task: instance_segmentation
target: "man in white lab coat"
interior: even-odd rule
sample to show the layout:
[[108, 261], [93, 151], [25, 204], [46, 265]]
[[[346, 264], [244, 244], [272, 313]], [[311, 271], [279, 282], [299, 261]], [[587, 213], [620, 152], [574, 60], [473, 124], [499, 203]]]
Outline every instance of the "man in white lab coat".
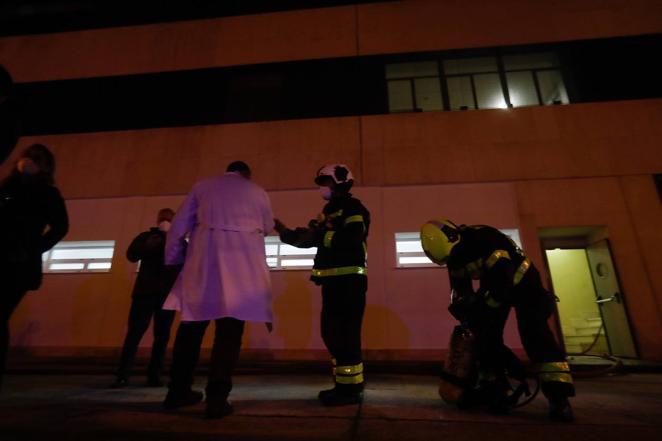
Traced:
[[265, 256], [264, 236], [272, 230], [274, 225], [268, 193], [250, 180], [250, 169], [244, 162], [236, 161], [229, 165], [225, 174], [196, 183], [178, 211], [167, 237], [165, 256], [166, 264], [185, 264], [163, 308], [181, 311], [181, 322], [175, 339], [169, 392], [164, 402], [165, 409], [174, 409], [202, 401], [202, 393], [191, 389], [194, 370], [198, 360], [203, 337], [210, 320], [215, 320], [216, 330], [206, 394], [207, 417], [220, 418], [233, 411], [227, 399], [232, 387], [231, 375], [238, 360], [245, 321], [264, 322], [270, 331], [272, 319], [271, 296], [271, 283]]

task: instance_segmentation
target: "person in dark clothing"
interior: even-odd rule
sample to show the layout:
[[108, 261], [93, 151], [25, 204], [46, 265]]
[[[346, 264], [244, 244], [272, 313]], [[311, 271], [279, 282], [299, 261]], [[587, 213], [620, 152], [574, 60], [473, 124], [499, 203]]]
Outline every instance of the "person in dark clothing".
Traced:
[[361, 401], [364, 382], [361, 346], [361, 329], [366, 300], [367, 282], [366, 260], [367, 256], [367, 239], [370, 222], [370, 214], [360, 201], [349, 193], [353, 183], [352, 174], [344, 164], [326, 165], [318, 171], [315, 181], [320, 187], [323, 199], [328, 201], [318, 218], [310, 221], [307, 228], [288, 229], [280, 220], [274, 220], [282, 242], [301, 248], [318, 247], [310, 280], [322, 286], [321, 334], [324, 342], [332, 357], [334, 381], [334, 387], [320, 392], [318, 397], [322, 404], [329, 406], [353, 404]]
[[[451, 303], [451, 312], [454, 316], [465, 318], [468, 326], [475, 336], [479, 373], [478, 396], [487, 397], [487, 403], [491, 410], [497, 413], [508, 413], [511, 404], [507, 396], [509, 386], [506, 378], [509, 351], [504, 350], [503, 332], [511, 307], [515, 309], [520, 337], [525, 350], [531, 361], [535, 364], [543, 393], [549, 401], [549, 417], [556, 421], [573, 421], [573, 414], [568, 398], [575, 395], [572, 377], [563, 351], [556, 341], [547, 322], [554, 310], [554, 298], [544, 289], [537, 270], [523, 252], [508, 236], [490, 226], [458, 226], [449, 220], [442, 219], [428, 221], [421, 229], [421, 242], [426, 255], [434, 262], [440, 265], [447, 265], [451, 288], [458, 301]], [[472, 280], [480, 280], [479, 290], [474, 291]]]
[[153, 345], [147, 373], [147, 387], [159, 387], [163, 385], [160, 377], [163, 365], [171, 328], [175, 315], [175, 311], [162, 309], [163, 304], [177, 277], [181, 266], [166, 266], [164, 262], [164, 253], [167, 233], [175, 213], [170, 207], [159, 210], [157, 218], [157, 227], [153, 227], [148, 231], [140, 233], [131, 243], [126, 254], [130, 262], [140, 262], [140, 267], [133, 289], [131, 306], [128, 319], [128, 330], [125, 339], [116, 380], [110, 387], [120, 388], [128, 385], [130, 373], [139, 344], [153, 317]]
[[18, 160], [10, 176], [0, 183], [0, 373], [0, 386], [4, 372], [9, 342], [9, 322], [13, 312], [28, 291], [38, 289], [42, 281], [42, 254], [51, 248], [66, 235], [68, 228], [68, 217], [64, 201], [54, 184], [55, 159], [48, 148], [39, 144], [34, 144], [26, 149]]
[[0, 65], [0, 164], [3, 163], [13, 150], [18, 140], [19, 134], [19, 113], [18, 104], [15, 96], [12, 78], [9, 73], [4, 67]]

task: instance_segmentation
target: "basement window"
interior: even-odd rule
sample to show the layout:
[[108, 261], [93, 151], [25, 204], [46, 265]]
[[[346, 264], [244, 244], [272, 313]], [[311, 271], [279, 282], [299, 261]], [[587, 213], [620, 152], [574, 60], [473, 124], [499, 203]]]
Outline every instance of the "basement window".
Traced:
[[314, 262], [314, 258], [317, 252], [317, 247], [305, 248], [298, 248], [281, 242], [278, 236], [266, 236], [265, 241], [266, 261], [270, 270], [308, 270], [312, 269]]
[[102, 272], [110, 272], [115, 245], [115, 241], [110, 240], [108, 241], [67, 241], [61, 242], [56, 245], [50, 250], [42, 254], [43, 269], [44, 273], [79, 273]]
[[[415, 268], [438, 267], [425, 254], [421, 244], [419, 232], [402, 232], [395, 233], [396, 253], [396, 268]], [[517, 246], [521, 249], [521, 241], [518, 229], [512, 228], [507, 229], [500, 229], [500, 231], [510, 237]]]

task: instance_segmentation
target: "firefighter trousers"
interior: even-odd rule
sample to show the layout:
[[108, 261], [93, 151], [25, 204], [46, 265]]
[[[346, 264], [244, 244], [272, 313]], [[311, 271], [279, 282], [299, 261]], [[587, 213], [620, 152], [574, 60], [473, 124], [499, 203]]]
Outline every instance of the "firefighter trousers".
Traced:
[[362, 391], [364, 382], [361, 345], [361, 330], [366, 301], [367, 277], [363, 275], [344, 275], [330, 277], [322, 283], [321, 335], [326, 346], [334, 361], [334, 378], [337, 390], [352, 393]]

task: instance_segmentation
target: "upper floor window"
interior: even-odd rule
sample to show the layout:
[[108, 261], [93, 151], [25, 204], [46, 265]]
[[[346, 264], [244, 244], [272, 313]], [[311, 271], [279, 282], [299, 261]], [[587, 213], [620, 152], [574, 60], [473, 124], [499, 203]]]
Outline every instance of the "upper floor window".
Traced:
[[563, 104], [569, 103], [567, 92], [563, 81], [557, 56], [552, 52], [546, 53], [537, 53], [522, 55], [511, 55], [503, 56], [503, 62], [511, 104], [515, 107], [538, 105]]
[[507, 107], [500, 79], [496, 56], [475, 58], [451, 59], [443, 61], [445, 79], [447, 86], [450, 110], [483, 109], [503, 108]]
[[391, 112], [447, 110], [492, 109], [536, 105], [567, 104], [569, 100], [556, 54], [549, 52], [527, 54], [465, 58], [445, 58], [433, 60], [390, 64], [386, 65], [386, 78], [388, 90], [389, 108]]
[[112, 265], [112, 259], [114, 252], [115, 241], [110, 240], [108, 241], [69, 241], [61, 242], [56, 245], [50, 250], [42, 254], [43, 270], [46, 273], [68, 273], [91, 272], [109, 272]]
[[396, 112], [443, 110], [441, 88], [439, 77], [439, 66], [437, 61], [391, 64], [386, 66], [386, 74], [390, 112]]

